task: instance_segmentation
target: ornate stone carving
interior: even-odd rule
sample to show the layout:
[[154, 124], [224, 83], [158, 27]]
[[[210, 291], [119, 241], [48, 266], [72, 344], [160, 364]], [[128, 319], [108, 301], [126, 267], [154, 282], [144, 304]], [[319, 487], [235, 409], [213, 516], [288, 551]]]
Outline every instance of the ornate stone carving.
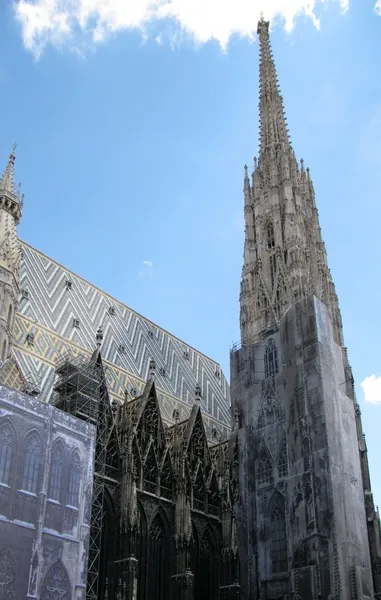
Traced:
[[70, 580], [67, 573], [60, 560], [55, 563], [51, 566], [44, 579], [41, 590], [41, 600], [72, 600]]
[[16, 600], [15, 589], [16, 591], [16, 565], [12, 555], [8, 548], [4, 546], [0, 550], [0, 600]]

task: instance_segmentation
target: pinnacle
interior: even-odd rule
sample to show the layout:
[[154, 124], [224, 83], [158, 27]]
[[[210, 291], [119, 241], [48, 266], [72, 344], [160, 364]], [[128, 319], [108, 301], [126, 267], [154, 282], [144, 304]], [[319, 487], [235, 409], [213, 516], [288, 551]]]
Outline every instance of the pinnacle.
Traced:
[[1, 189], [15, 195], [14, 174], [14, 167], [16, 155], [15, 153], [16, 147], [15, 143], [9, 156], [8, 163], [5, 169], [2, 177], [0, 180], [0, 189]]

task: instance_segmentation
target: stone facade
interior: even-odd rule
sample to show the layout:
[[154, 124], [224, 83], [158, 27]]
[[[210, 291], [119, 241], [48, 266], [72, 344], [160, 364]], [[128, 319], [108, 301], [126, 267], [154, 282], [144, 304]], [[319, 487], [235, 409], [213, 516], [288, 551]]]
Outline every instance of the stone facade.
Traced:
[[[151, 360], [149, 379], [141, 396], [123, 404], [111, 403], [105, 384], [103, 362], [99, 348], [88, 364], [72, 362], [60, 367], [55, 404], [63, 410], [97, 422], [95, 450], [94, 498], [91, 524], [87, 600], [239, 600], [237, 543], [233, 501], [238, 486], [233, 475], [237, 458], [234, 440], [219, 441], [217, 429], [213, 432], [214, 442], [209, 445], [200, 406], [201, 393], [199, 385], [195, 391], [194, 402], [189, 419], [180, 421], [178, 413], [173, 414], [174, 426], [164, 426], [155, 383], [156, 364]], [[95, 415], [92, 409], [94, 403], [98, 407]], [[102, 383], [92, 387], [94, 379]], [[98, 330], [98, 341], [103, 336]]]
[[87, 571], [87, 560], [92, 493], [95, 428], [29, 396], [0, 385], [0, 597], [9, 600], [27, 599], [60, 600], [81, 600], [85, 598]]
[[380, 520], [373, 503], [366, 448], [350, 365], [344, 345], [340, 312], [321, 234], [312, 179], [302, 160], [298, 165], [290, 142], [269, 39], [269, 24], [262, 19], [257, 26], [260, 44], [260, 154], [251, 179], [245, 166], [244, 185], [245, 241], [240, 300], [241, 342], [231, 350], [231, 408], [228, 385], [218, 364], [18, 239], [15, 228], [21, 217], [22, 199], [14, 187], [14, 150], [0, 183], [0, 400], [0, 599], [92, 600], [381, 600], [381, 561]]
[[0, 349], [2, 362], [6, 360], [10, 352], [11, 337], [14, 326], [15, 314], [18, 306], [20, 253], [16, 228], [21, 218], [23, 200], [19, 192], [14, 185], [14, 170], [15, 154], [12, 150], [6, 169], [0, 181]]
[[261, 54], [260, 73], [260, 157], [255, 162], [251, 183], [245, 167], [244, 188], [246, 230], [241, 292], [241, 343], [231, 352], [231, 383], [232, 409], [238, 420], [239, 496], [236, 507], [243, 598], [254, 599], [352, 600], [373, 598], [374, 587], [379, 594], [380, 524], [373, 503], [359, 409], [355, 397], [353, 379], [344, 345], [340, 312], [321, 234], [311, 177], [303, 162], [298, 166], [290, 142], [269, 39], [269, 24], [261, 20], [258, 27]]

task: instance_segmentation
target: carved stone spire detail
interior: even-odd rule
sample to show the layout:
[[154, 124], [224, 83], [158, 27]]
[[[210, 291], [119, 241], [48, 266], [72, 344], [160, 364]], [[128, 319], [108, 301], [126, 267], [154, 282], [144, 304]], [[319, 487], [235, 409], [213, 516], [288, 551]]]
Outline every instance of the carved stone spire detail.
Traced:
[[341, 318], [336, 292], [328, 266], [325, 247], [322, 239], [315, 199], [315, 194], [309, 170], [305, 168], [303, 160], [298, 164], [290, 142], [282, 98], [279, 87], [275, 65], [270, 46], [269, 23], [261, 19], [258, 25], [258, 32], [260, 47], [260, 74], [259, 103], [260, 123], [259, 160], [255, 159], [251, 183], [246, 166], [244, 177], [244, 197], [245, 231], [244, 260], [241, 284], [240, 305], [241, 338], [243, 343], [253, 343], [264, 338], [277, 329], [280, 319], [294, 302], [313, 294], [328, 306], [336, 341], [343, 345]]
[[19, 282], [20, 250], [16, 228], [21, 219], [23, 200], [19, 190], [15, 189], [14, 180], [15, 146], [9, 157], [8, 163], [0, 180], [0, 357], [2, 361], [6, 360], [9, 354], [15, 315], [17, 308], [19, 292]]

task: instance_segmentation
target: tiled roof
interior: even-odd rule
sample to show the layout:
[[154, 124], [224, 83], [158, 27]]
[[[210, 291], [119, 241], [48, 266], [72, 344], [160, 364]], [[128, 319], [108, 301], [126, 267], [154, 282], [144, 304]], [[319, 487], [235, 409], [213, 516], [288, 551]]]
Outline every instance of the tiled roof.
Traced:
[[75, 354], [90, 355], [94, 349], [96, 331], [100, 325], [104, 335], [102, 347], [102, 359], [106, 366], [110, 395], [123, 400], [126, 387], [132, 396], [141, 393], [148, 376], [150, 358], [154, 358], [156, 362], [156, 383], [160, 400], [163, 407], [163, 418], [171, 423], [174, 405], [179, 409], [181, 419], [187, 418], [194, 401], [194, 393], [197, 382], [202, 386], [202, 408], [207, 422], [213, 422], [221, 432], [230, 428], [230, 406], [229, 389], [224, 374], [216, 362], [169, 333], [22, 241], [22, 252], [19, 311], [16, 320], [15, 328], [14, 351], [23, 373], [30, 373], [39, 383], [41, 389], [40, 398], [48, 401], [53, 387], [55, 364], [61, 355], [68, 350]]

